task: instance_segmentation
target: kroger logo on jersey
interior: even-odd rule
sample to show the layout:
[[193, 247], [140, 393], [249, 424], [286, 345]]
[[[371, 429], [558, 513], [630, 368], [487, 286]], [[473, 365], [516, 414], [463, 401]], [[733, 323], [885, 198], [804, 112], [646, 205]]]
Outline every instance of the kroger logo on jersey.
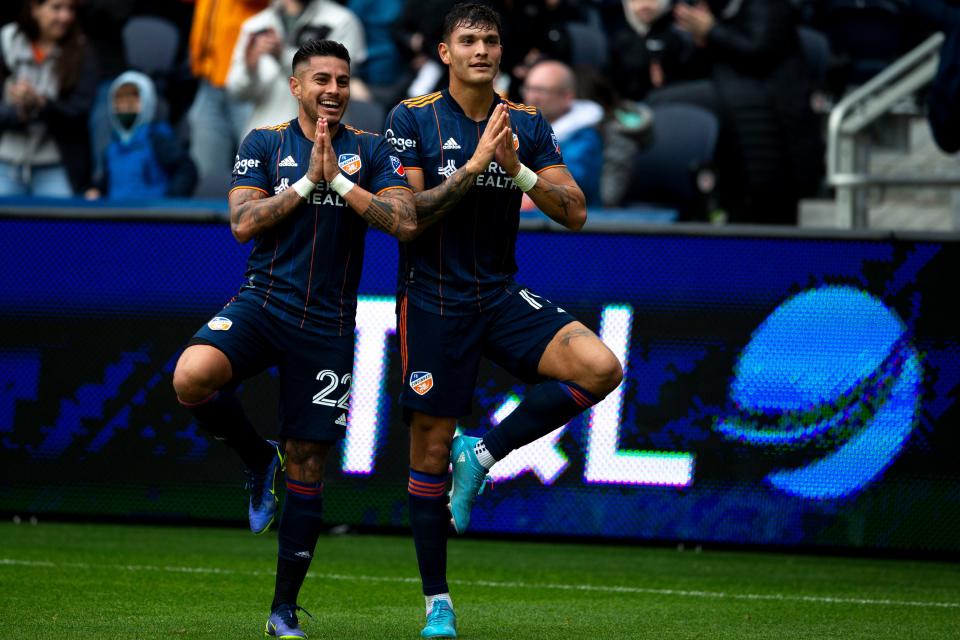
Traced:
[[362, 163], [359, 155], [355, 154], [341, 154], [338, 159], [338, 166], [348, 175], [353, 175], [357, 173], [362, 166]]
[[384, 136], [399, 154], [406, 150], [416, 148], [417, 144], [416, 140], [405, 138], [397, 138], [391, 127], [384, 132]]
[[410, 386], [417, 394], [422, 396], [428, 393], [433, 387], [433, 377], [431, 372], [416, 371], [411, 373], [410, 382], [409, 381]]
[[260, 159], [241, 159], [239, 155], [236, 155], [233, 171], [236, 175], [245, 175], [250, 168], [256, 168], [260, 166]]

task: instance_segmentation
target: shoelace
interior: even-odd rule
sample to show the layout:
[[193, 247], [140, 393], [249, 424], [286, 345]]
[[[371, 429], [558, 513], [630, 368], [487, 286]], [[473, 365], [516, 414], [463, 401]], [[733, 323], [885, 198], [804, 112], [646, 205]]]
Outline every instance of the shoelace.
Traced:
[[303, 611], [309, 618], [313, 619], [314, 617], [311, 613], [304, 608], [298, 605], [281, 604], [278, 608], [276, 613], [287, 626], [298, 626], [299, 622], [296, 613], [298, 611]]
[[433, 622], [448, 622], [453, 616], [453, 610], [445, 601], [441, 600], [436, 602], [431, 610], [429, 617]]

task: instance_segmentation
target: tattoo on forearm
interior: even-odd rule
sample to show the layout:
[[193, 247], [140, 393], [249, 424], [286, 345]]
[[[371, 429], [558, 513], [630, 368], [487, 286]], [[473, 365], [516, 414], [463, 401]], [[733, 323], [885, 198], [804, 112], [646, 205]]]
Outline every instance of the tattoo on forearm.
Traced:
[[473, 184], [475, 178], [469, 174], [465, 167], [461, 167], [450, 177], [438, 186], [428, 190], [417, 193], [415, 197], [416, 205], [417, 225], [421, 228], [426, 227], [436, 222], [452, 209], [463, 197]]
[[235, 233], [244, 226], [248, 226], [250, 235], [254, 236], [262, 231], [275, 225], [289, 215], [303, 199], [292, 189], [272, 197], [260, 198], [260, 192], [245, 188], [234, 202], [231, 208], [231, 227]]
[[552, 208], [555, 208], [556, 215], [551, 216], [559, 222], [569, 221], [570, 209], [576, 205], [576, 199], [571, 192], [572, 190], [566, 186], [553, 184], [542, 179], [537, 182], [533, 189], [534, 195], [541, 195], [547, 198]]
[[574, 338], [592, 336], [593, 334], [590, 330], [583, 328], [575, 328], [563, 333], [560, 337], [560, 339], [562, 346], [569, 346], [570, 343]]
[[401, 226], [416, 220], [416, 212], [410, 199], [385, 196], [374, 196], [366, 210], [359, 215], [372, 226], [390, 234], [395, 234]]

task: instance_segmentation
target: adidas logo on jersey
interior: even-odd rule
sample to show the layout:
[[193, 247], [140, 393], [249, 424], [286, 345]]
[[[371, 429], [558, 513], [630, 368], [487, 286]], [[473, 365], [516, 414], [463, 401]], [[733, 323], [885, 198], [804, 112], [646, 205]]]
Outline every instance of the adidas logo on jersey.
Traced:
[[292, 156], [293, 155], [289, 155], [279, 162], [279, 167], [296, 167], [299, 165]]
[[465, 454], [463, 453], [462, 452], [457, 460], [458, 465], [466, 462]]
[[342, 426], [346, 426], [347, 425], [346, 414], [342, 414], [335, 420], [335, 424]]
[[443, 145], [443, 150], [457, 150], [462, 148], [453, 137], [450, 137]]

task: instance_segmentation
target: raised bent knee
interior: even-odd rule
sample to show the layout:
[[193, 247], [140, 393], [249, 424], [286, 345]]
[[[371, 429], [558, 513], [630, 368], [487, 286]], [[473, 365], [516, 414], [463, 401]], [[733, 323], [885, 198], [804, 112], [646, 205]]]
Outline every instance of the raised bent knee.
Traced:
[[197, 346], [186, 349], [179, 359], [173, 375], [173, 386], [176, 393], [181, 402], [190, 404], [201, 402], [218, 390], [228, 382], [232, 374], [229, 362], [223, 354], [211, 347]]
[[584, 367], [578, 383], [599, 398], [603, 398], [619, 386], [623, 378], [623, 371], [620, 362], [610, 351], [591, 359], [589, 363]]

